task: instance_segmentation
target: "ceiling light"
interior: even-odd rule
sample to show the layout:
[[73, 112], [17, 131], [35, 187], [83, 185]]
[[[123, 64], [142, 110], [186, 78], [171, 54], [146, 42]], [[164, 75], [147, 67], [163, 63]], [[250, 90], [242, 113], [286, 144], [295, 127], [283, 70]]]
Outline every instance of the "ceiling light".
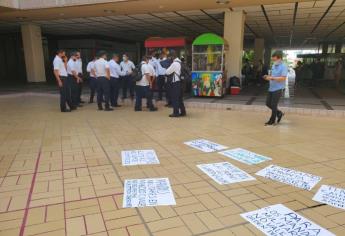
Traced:
[[225, 4], [229, 4], [230, 1], [228, 0], [217, 0], [216, 3], [219, 4], [224, 5]]
[[103, 11], [108, 14], [114, 13], [114, 11], [113, 10], [109, 10], [107, 9]]

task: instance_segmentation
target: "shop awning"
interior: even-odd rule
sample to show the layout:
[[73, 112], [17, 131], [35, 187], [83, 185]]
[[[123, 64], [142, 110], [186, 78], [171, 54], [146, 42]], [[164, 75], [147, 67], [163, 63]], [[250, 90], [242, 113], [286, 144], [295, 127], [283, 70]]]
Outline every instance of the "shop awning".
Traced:
[[145, 41], [145, 48], [156, 48], [173, 47], [184, 47], [187, 43], [186, 39], [182, 37], [177, 37], [179, 38], [150, 38]]

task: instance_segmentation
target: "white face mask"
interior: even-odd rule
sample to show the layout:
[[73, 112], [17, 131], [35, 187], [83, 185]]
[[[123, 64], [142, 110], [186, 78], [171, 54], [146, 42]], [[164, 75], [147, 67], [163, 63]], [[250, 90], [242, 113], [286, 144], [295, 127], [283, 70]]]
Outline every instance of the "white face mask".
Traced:
[[127, 57], [123, 57], [123, 61], [127, 61], [129, 59]]

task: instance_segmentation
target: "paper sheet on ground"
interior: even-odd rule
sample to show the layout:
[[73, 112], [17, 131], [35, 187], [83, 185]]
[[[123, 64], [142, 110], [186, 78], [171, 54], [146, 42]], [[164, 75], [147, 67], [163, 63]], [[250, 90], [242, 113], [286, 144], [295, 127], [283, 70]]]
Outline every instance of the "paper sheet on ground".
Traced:
[[236, 149], [227, 150], [219, 152], [219, 154], [223, 155], [230, 158], [249, 165], [253, 165], [261, 163], [272, 159], [268, 157], [240, 148], [236, 148]]
[[[333, 186], [326, 185], [322, 185], [316, 194], [314, 195], [313, 200], [316, 201], [327, 204], [331, 206], [345, 210], [345, 189], [333, 187]], [[345, 223], [345, 218], [344, 221]]]
[[160, 163], [156, 154], [154, 150], [126, 150], [128, 151], [123, 151], [121, 152], [122, 160], [122, 165], [125, 166], [140, 165], [144, 165], [159, 164]]
[[150, 179], [135, 179], [125, 180], [124, 187], [123, 207], [126, 208], [142, 207], [146, 207], [168, 205], [176, 205], [176, 204], [172, 189], [168, 178], [152, 178]]
[[221, 185], [235, 183], [239, 182], [255, 180], [256, 179], [244, 171], [235, 166], [230, 163], [226, 162], [222, 162], [220, 163], [202, 164], [196, 166], [205, 173], [211, 178], [219, 184]]
[[196, 139], [198, 140], [193, 140], [183, 143], [189, 146], [204, 152], [213, 152], [222, 150], [228, 148], [228, 147], [203, 139]]
[[292, 236], [335, 236], [334, 234], [325, 229], [300, 215], [281, 204], [277, 204], [253, 211], [241, 214], [241, 216], [252, 224], [266, 235], [271, 236], [279, 236], [283, 235]]
[[306, 190], [311, 190], [322, 178], [323, 177], [316, 176], [311, 174], [290, 169], [274, 165], [270, 165], [255, 174], [272, 180], [273, 180], [290, 185]]

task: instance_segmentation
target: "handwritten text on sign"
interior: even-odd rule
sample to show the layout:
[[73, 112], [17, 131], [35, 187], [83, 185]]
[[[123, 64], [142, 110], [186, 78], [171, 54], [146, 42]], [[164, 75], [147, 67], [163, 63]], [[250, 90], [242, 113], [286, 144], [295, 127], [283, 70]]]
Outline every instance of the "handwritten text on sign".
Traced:
[[210, 141], [203, 139], [196, 139], [198, 140], [194, 140], [183, 143], [185, 144], [201, 151], [206, 152], [213, 152], [222, 150], [227, 148], [227, 147]]
[[137, 179], [125, 180], [124, 187], [123, 208], [145, 207], [165, 205], [176, 205], [175, 199], [171, 188], [170, 183], [168, 178], [154, 178], [150, 179]]
[[241, 214], [241, 216], [252, 224], [266, 235], [271, 236], [280, 236], [284, 235], [295, 236], [335, 236], [335, 235], [318, 225], [293, 211], [281, 204], [276, 204], [278, 205], [274, 205], [250, 212]]
[[223, 162], [219, 163], [203, 164], [196, 166], [200, 169], [216, 182], [221, 185], [235, 183], [239, 182], [255, 180], [255, 178], [251, 176], [247, 173], [233, 165], [227, 162]]
[[330, 205], [337, 208], [344, 209], [345, 211], [345, 189], [338, 188], [331, 186], [326, 185], [322, 185], [318, 191], [313, 198], [314, 201], [316, 201]]
[[322, 178], [323, 177], [316, 176], [311, 174], [298, 171], [274, 165], [270, 165], [255, 174], [269, 179], [278, 181], [279, 182], [287, 184], [303, 189], [308, 190], [310, 191]]
[[123, 166], [142, 165], [159, 164], [159, 161], [157, 156], [154, 150], [129, 150], [127, 151], [123, 151], [121, 152], [122, 160], [122, 164]]
[[230, 158], [249, 165], [257, 164], [261, 163], [265, 161], [272, 160], [271, 158], [258, 154], [255, 153], [241, 148], [235, 148], [237, 149], [233, 149], [220, 152], [218, 153]]

